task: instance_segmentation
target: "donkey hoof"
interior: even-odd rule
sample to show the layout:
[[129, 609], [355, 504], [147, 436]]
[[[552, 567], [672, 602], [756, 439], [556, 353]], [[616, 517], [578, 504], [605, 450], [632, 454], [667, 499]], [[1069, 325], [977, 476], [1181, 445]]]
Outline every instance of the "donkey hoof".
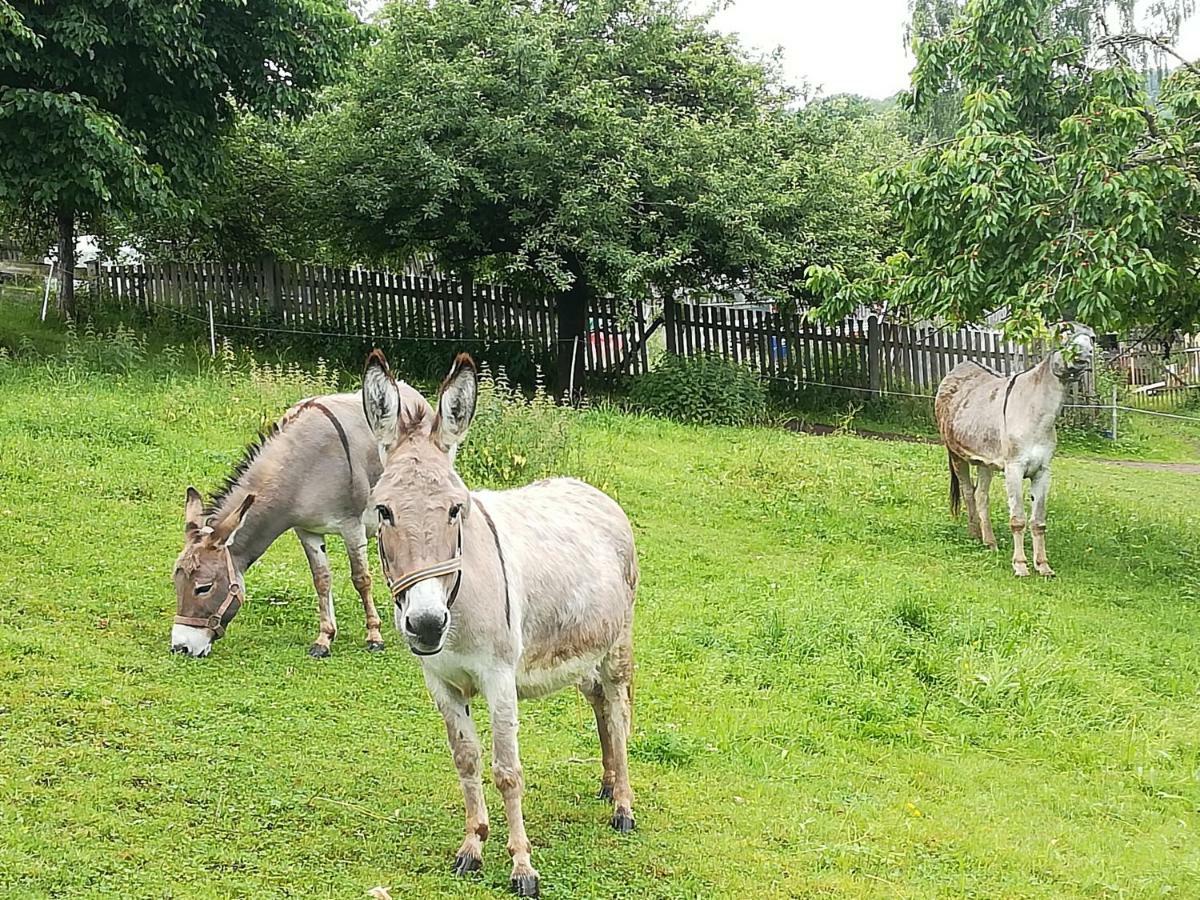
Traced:
[[620, 833], [628, 833], [635, 830], [635, 821], [631, 813], [618, 811], [613, 817], [611, 823], [613, 829]]
[[1023, 565], [1018, 566], [1014, 564], [1014, 573], [1016, 577], [1021, 578], [1028, 577], [1030, 573], [1027, 566]]
[[308, 650], [308, 655], [313, 658], [328, 658], [331, 654], [331, 650], [329, 646], [323, 645], [315, 642]]
[[1056, 577], [1055, 571], [1047, 565], [1042, 567], [1037, 567], [1036, 571], [1041, 576], [1047, 578], [1052, 578]]
[[597, 799], [611, 801], [614, 797], [612, 784], [603, 784], [603, 782], [596, 796]]
[[460, 853], [455, 860], [452, 871], [455, 876], [462, 876], [482, 869], [482, 859], [478, 856], [467, 853]]
[[511, 887], [513, 891], [517, 896], [535, 898], [539, 897], [539, 880], [537, 874], [527, 874], [525, 875], [513, 876], [511, 880]]
[[366, 643], [366, 648], [368, 652], [376, 653], [384, 651], [386, 645], [381, 641], [368, 640]]

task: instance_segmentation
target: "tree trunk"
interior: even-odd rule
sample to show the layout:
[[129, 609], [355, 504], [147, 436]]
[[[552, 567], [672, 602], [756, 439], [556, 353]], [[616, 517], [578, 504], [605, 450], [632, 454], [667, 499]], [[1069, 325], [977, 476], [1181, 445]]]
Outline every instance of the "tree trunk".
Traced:
[[584, 364], [589, 288], [581, 266], [573, 262], [571, 269], [575, 279], [571, 287], [559, 295], [556, 309], [558, 330], [556, 395], [568, 403], [576, 403], [583, 393], [585, 368]]
[[59, 213], [58, 220], [58, 294], [57, 307], [60, 317], [74, 319], [76, 314], [74, 284], [75, 254], [75, 222], [73, 210], [66, 210]]

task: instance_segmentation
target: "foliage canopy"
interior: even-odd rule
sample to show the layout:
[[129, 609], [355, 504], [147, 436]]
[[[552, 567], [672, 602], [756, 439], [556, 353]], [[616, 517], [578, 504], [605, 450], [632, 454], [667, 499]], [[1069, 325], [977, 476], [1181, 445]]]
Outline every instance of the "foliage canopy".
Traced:
[[12, 213], [57, 218], [61, 228], [72, 228], [77, 216], [87, 225], [103, 212], [169, 205], [200, 192], [213, 170], [213, 150], [239, 108], [268, 112], [299, 109], [309, 90], [329, 79], [355, 40], [360, 27], [343, 0], [258, 0], [236, 3], [215, 0], [163, 3], [140, 0], [55, 0], [0, 0], [0, 207]]
[[895, 210], [904, 249], [867, 277], [853, 280], [834, 267], [812, 266], [808, 284], [824, 298], [824, 313], [835, 316], [861, 301], [882, 298], [917, 315], [957, 323], [977, 320], [996, 308], [1009, 308], [1008, 330], [1021, 337], [1039, 333], [1048, 318], [1071, 317], [1108, 329], [1148, 326], [1170, 330], [1200, 323], [1200, 297], [1196, 277], [1200, 224], [1196, 214], [1200, 179], [1200, 71], [1185, 64], [1164, 80], [1157, 105], [1148, 98], [1145, 75], [1127, 50], [1144, 46], [1144, 38], [1122, 34], [1085, 39], [1055, 24], [1070, 4], [1039, 0], [972, 0], [943, 35], [919, 42], [910, 103], [918, 112], [953, 85], [963, 94], [959, 126], [953, 137], [924, 149], [880, 179], [884, 201]]

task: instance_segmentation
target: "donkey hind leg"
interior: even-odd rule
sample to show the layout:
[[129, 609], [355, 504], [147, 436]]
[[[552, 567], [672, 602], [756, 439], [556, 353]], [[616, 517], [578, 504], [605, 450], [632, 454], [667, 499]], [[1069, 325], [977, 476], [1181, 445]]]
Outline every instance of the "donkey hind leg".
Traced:
[[579, 688], [592, 707], [596, 719], [597, 729], [602, 756], [602, 777], [597, 799], [612, 801], [614, 796], [615, 768], [613, 761], [611, 738], [609, 732], [607, 706], [603, 685], [597, 671], [580, 683]]
[[458, 876], [482, 869], [482, 846], [489, 833], [489, 820], [484, 798], [481, 770], [481, 747], [466, 698], [454, 688], [427, 676], [426, 682], [445, 723], [448, 739], [464, 798], [466, 817], [465, 839], [456, 854], [452, 872]]
[[958, 479], [959, 490], [962, 501], [966, 506], [968, 515], [968, 537], [980, 538], [980, 528], [974, 495], [974, 482], [971, 476], [971, 464], [964, 458], [951, 453], [950, 462]]
[[1032, 493], [1033, 499], [1031, 519], [1032, 540], [1035, 570], [1040, 576], [1053, 577], [1055, 573], [1048, 563], [1045, 544], [1046, 520], [1046, 503], [1051, 481], [1049, 466], [1044, 466], [1032, 479]]
[[314, 586], [317, 593], [318, 601], [319, 632], [315, 641], [309, 648], [309, 655], [315, 658], [329, 657], [331, 650], [331, 644], [336, 634], [337, 627], [332, 594], [332, 579], [323, 535], [296, 529], [296, 533], [303, 547], [309, 563]]
[[1013, 549], [1012, 564], [1015, 575], [1019, 577], [1027, 577], [1029, 572], [1024, 546], [1024, 534], [1026, 522], [1023, 491], [1024, 473], [1020, 466], [1011, 464], [1005, 467], [1005, 481], [1010, 517], [1010, 526], [1013, 538]]
[[[605, 717], [612, 771], [612, 791], [614, 810], [611, 825], [618, 832], [634, 831], [635, 823], [632, 808], [634, 798], [629, 779], [627, 745], [632, 723], [633, 683], [632, 635], [628, 632], [613, 648], [601, 663], [599, 670], [599, 679], [605, 706]], [[609, 765], [606, 761], [606, 776]]]
[[993, 475], [992, 469], [984, 465], [979, 466], [975, 490], [975, 507], [980, 527], [980, 535], [983, 542], [990, 550], [997, 550], [998, 546], [992, 526], [990, 514], [990, 485]]
[[503, 798], [509, 833], [507, 848], [512, 859], [511, 886], [519, 897], [539, 897], [539, 877], [531, 862], [531, 846], [526, 833], [522, 812], [523, 774], [518, 745], [518, 711], [515, 672], [498, 672], [490, 679], [485, 680], [483, 687], [491, 718], [493, 749], [493, 775], [494, 781]]
[[352, 582], [361, 599], [366, 623], [366, 647], [368, 651], [376, 652], [384, 650], [384, 644], [381, 633], [381, 619], [371, 597], [372, 579], [368, 556], [368, 548], [366, 532], [361, 522], [357, 522], [343, 534], [351, 567]]

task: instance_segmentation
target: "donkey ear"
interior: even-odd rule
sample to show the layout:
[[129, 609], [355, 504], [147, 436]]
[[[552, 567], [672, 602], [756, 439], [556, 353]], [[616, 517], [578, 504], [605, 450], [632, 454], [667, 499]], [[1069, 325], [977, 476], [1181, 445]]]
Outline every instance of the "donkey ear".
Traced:
[[185, 536], [194, 536], [202, 526], [203, 510], [203, 501], [199, 492], [194, 487], [190, 486], [186, 490], [185, 513]]
[[248, 494], [239, 506], [224, 516], [213, 528], [210, 539], [214, 543], [224, 547], [230, 546], [244, 522], [245, 515], [256, 499], [254, 494]]
[[396, 439], [400, 401], [398, 387], [390, 371], [386, 358], [380, 349], [374, 349], [368, 357], [365, 366], [362, 391], [363, 408], [368, 423], [382, 448], [391, 445]]
[[440, 388], [433, 434], [436, 443], [453, 458], [459, 446], [465, 438], [475, 413], [478, 389], [478, 372], [476, 364], [469, 354], [459, 352], [449, 373]]

